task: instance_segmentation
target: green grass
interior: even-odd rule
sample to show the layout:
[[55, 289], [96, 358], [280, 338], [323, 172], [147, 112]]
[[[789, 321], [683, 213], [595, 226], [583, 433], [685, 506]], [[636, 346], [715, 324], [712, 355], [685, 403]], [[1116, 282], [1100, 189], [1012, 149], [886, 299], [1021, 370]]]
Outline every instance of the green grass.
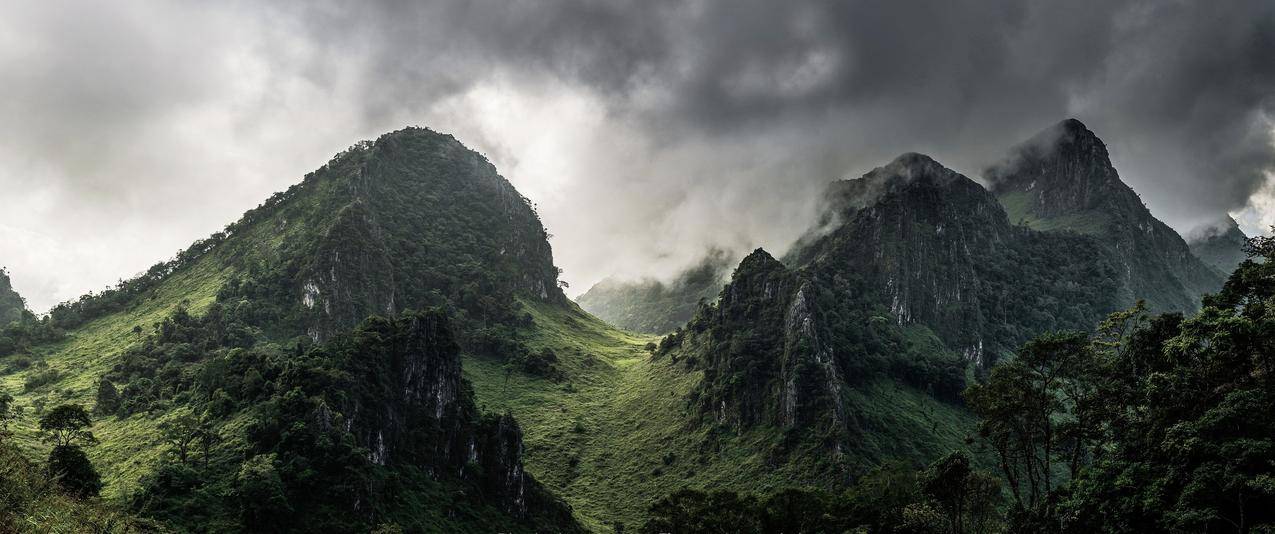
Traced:
[[[143, 339], [132, 331], [136, 325], [148, 332], [185, 301], [192, 313], [200, 313], [213, 302], [227, 274], [219, 263], [208, 259], [174, 274], [159, 287], [152, 298], [144, 298], [130, 310], [97, 318], [73, 331], [62, 341], [37, 347], [28, 354], [19, 354], [0, 359], [0, 368], [6, 368], [19, 357], [42, 361], [62, 375], [58, 380], [30, 391], [24, 391], [23, 383], [27, 376], [37, 371], [33, 367], [0, 378], [0, 388], [14, 395], [25, 413], [13, 426], [16, 444], [28, 457], [42, 460], [50, 448], [38, 439], [36, 428], [38, 417], [33, 406], [42, 398], [46, 410], [62, 403], [78, 403], [92, 409], [98, 381], [128, 348]], [[102, 443], [87, 449], [87, 453], [104, 478], [103, 497], [109, 499], [123, 497], [135, 487], [138, 479], [157, 465], [163, 453], [157, 430], [161, 417], [144, 414], [136, 414], [123, 420], [112, 417], [96, 419], [92, 430]]]
[[1095, 235], [1101, 235], [1105, 233], [1109, 221], [1106, 215], [1097, 211], [1092, 211], [1049, 218], [1039, 217], [1029, 206], [1027, 193], [1016, 191], [999, 195], [998, 200], [1005, 210], [1011, 224], [1025, 226], [1040, 231], [1068, 230], [1082, 234]]

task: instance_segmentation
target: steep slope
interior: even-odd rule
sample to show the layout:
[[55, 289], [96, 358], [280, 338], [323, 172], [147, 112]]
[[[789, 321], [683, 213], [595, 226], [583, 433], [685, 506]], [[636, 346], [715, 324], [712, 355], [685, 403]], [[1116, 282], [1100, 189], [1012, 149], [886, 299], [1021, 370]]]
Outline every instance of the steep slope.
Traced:
[[12, 288], [11, 281], [8, 274], [5, 270], [0, 269], [0, 328], [12, 322], [22, 319], [26, 311], [25, 302], [17, 292]]
[[1192, 253], [1205, 263], [1222, 275], [1228, 276], [1248, 257], [1244, 250], [1249, 238], [1240, 229], [1237, 222], [1228, 216], [1221, 225], [1207, 227], [1191, 234], [1187, 239]]
[[689, 321], [701, 301], [715, 299], [729, 273], [731, 259], [723, 251], [713, 250], [697, 265], [681, 273], [668, 283], [652, 279], [629, 281], [607, 278], [596, 284], [575, 300], [586, 311], [618, 327], [635, 332], [658, 334], [668, 333]]
[[[68, 335], [12, 356], [0, 384], [30, 410], [14, 425], [19, 443], [33, 459], [48, 453], [35, 438], [34, 421], [45, 408], [68, 401], [96, 407], [95, 430], [104, 442], [88, 452], [103, 473], [108, 499], [127, 499], [134, 510], [190, 528], [260, 528], [264, 521], [330, 521], [339, 530], [364, 530], [385, 521], [416, 529], [473, 530], [572, 530], [569, 512], [523, 472], [520, 430], [511, 418], [480, 418], [460, 378], [458, 348], [499, 358], [524, 349], [514, 332], [530, 325], [519, 300], [565, 305], [544, 230], [529, 203], [482, 158], [449, 136], [413, 127], [356, 145], [216, 234], [112, 290], [58, 305], [45, 322]], [[198, 476], [171, 458], [159, 428], [179, 427], [193, 416], [211, 437]], [[346, 334], [368, 316], [441, 306], [452, 319], [392, 319], [394, 327], [430, 335], [401, 337], [394, 328], [368, 339], [366, 324], [350, 342]], [[282, 480], [283, 500], [296, 515], [259, 510], [257, 500], [218, 499], [272, 479]], [[342, 472], [355, 478], [332, 478], [348, 485], [366, 477], [366, 488], [316, 485], [329, 472]], [[316, 378], [334, 373], [353, 379], [342, 387]], [[421, 437], [421, 427], [438, 430]]]
[[1008, 213], [1011, 222], [1042, 230], [1067, 230], [1099, 237], [1121, 269], [1121, 297], [1126, 304], [1143, 298], [1153, 310], [1194, 312], [1202, 294], [1216, 291], [1222, 286], [1222, 278], [1192, 254], [1186, 242], [1173, 230], [1153, 216], [1134, 191], [1122, 182], [1110, 161], [1105, 144], [1078, 120], [1068, 119], [1043, 131], [1014, 149], [1005, 161], [987, 170], [984, 177]]

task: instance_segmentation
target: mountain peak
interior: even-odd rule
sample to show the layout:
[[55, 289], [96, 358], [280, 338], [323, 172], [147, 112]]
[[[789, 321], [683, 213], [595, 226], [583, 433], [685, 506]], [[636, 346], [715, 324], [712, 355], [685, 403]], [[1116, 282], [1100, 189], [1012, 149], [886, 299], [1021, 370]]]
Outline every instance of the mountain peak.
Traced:
[[878, 174], [883, 173], [889, 176], [898, 176], [910, 180], [923, 176], [939, 176], [953, 173], [934, 159], [924, 154], [913, 152], [907, 152], [897, 157], [888, 164], [875, 170], [871, 174]]
[[758, 269], [783, 268], [782, 264], [764, 249], [759, 247], [745, 257], [738, 266], [736, 270], [752, 271]]
[[984, 177], [1006, 208], [1012, 220], [1019, 221], [1023, 215], [1033, 215], [1027, 218], [1049, 219], [1094, 211], [1145, 212], [1145, 208], [1134, 191], [1121, 181], [1110, 159], [1105, 144], [1079, 120], [1070, 118], [1046, 128], [1013, 148], [1005, 159], [984, 171]]

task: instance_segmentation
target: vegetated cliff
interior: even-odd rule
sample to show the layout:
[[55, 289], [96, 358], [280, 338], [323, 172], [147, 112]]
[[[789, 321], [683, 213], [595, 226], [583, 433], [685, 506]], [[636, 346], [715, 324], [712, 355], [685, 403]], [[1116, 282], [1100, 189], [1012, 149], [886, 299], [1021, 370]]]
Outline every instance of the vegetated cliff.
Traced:
[[688, 400], [713, 422], [739, 428], [770, 425], [853, 456], [875, 430], [859, 420], [878, 418], [881, 407], [857, 401], [853, 392], [877, 380], [890, 380], [925, 391], [935, 398], [958, 403], [967, 365], [983, 369], [1033, 335], [1046, 330], [1089, 328], [1119, 305], [1115, 297], [1118, 275], [1103, 247], [1092, 238], [1069, 233], [1041, 232], [1011, 225], [995, 198], [978, 184], [920, 154], [906, 154], [858, 179], [833, 183], [821, 229], [801, 240], [782, 264], [759, 249], [741, 263], [716, 303], [701, 307], [694, 320], [662, 341], [656, 355], [703, 370], [705, 378]]
[[1195, 256], [1181, 236], [1151, 214], [1135, 192], [1121, 181], [1109, 158], [1105, 144], [1078, 120], [1068, 119], [1045, 130], [1015, 148], [1005, 161], [987, 170], [984, 176], [1009, 215], [1011, 222], [1043, 230], [1068, 230], [1098, 237], [1121, 270], [1121, 300], [1128, 305], [1141, 298], [1154, 310], [1191, 312], [1198, 308], [1199, 296], [1221, 289], [1223, 278]]
[[482, 156], [466, 148], [450, 136], [411, 127], [352, 147], [284, 196], [275, 208], [295, 215], [275, 216], [279, 224], [319, 224], [302, 240], [301, 253], [279, 257], [273, 272], [287, 277], [294, 299], [308, 310], [301, 315], [311, 338], [320, 341], [370, 315], [407, 307], [448, 306], [460, 314], [459, 320], [510, 322], [518, 316], [514, 296], [563, 301], [546, 233], [533, 208]]
[[[460, 353], [445, 311], [435, 310], [408, 312], [393, 318], [371, 317], [354, 329], [313, 350], [277, 379], [276, 393], [260, 407], [256, 422], [248, 428], [252, 453], [272, 459], [284, 486], [283, 501], [262, 512], [321, 529], [362, 528], [382, 523], [395, 523], [410, 530], [465, 529], [468, 520], [495, 528], [529, 528], [574, 531], [571, 512], [525, 472], [521, 429], [513, 418], [479, 413], [469, 384], [461, 377]], [[320, 467], [298, 472], [294, 464]], [[501, 513], [515, 521], [501, 521]]]
[[658, 334], [668, 333], [687, 322], [693, 315], [701, 301], [715, 299], [729, 275], [732, 260], [726, 252], [714, 249], [709, 251], [699, 263], [683, 272], [668, 282], [651, 279], [629, 281], [606, 278], [575, 299], [577, 303], [588, 312], [618, 327], [635, 332]]
[[788, 263], [832, 277], [861, 276], [865, 287], [857, 297], [888, 307], [892, 320], [900, 325], [923, 324], [935, 332], [948, 347], [980, 366], [1009, 351], [1038, 331], [1086, 327], [1119, 305], [1111, 297], [1115, 273], [1095, 240], [1078, 236], [1013, 227], [995, 198], [978, 184], [920, 154], [906, 154], [858, 179], [832, 183], [831, 201], [825, 219], [836, 221], [834, 226], [803, 240], [790, 254]]
[[12, 287], [10, 278], [8, 274], [4, 269], [0, 269], [0, 329], [12, 322], [22, 319], [26, 311], [25, 301], [22, 298]]
[[1202, 261], [1217, 271], [1220, 275], [1228, 276], [1248, 257], [1245, 251], [1248, 238], [1239, 227], [1235, 220], [1228, 216], [1218, 225], [1209, 226], [1192, 233], [1187, 238], [1191, 251]]

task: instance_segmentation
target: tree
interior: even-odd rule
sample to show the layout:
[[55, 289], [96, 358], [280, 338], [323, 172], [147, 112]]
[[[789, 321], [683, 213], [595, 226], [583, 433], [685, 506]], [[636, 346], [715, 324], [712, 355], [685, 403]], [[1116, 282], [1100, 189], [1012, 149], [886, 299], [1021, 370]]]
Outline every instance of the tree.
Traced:
[[981, 419], [979, 433], [996, 452], [1015, 503], [1010, 529], [1020, 531], [1107, 532], [1275, 532], [1275, 420], [1268, 415], [1275, 412], [1275, 238], [1257, 238], [1247, 248], [1256, 259], [1241, 263], [1218, 294], [1205, 296], [1201, 310], [1188, 318], [1176, 313], [1149, 317], [1141, 306], [1111, 315], [1092, 337], [1074, 334], [1046, 334], [1026, 344], [1016, 358], [995, 368], [986, 382], [969, 388], [966, 399]]
[[66, 491], [76, 497], [83, 498], [97, 495], [102, 487], [100, 477], [87, 456], [79, 446], [69, 445], [59, 445], [54, 447], [49, 457], [48, 464], [49, 477], [53, 479]]
[[93, 445], [97, 443], [97, 439], [88, 428], [92, 423], [89, 413], [80, 404], [64, 404], [56, 407], [44, 414], [39, 421], [39, 427], [46, 440], [58, 447], [68, 446], [76, 447]]
[[117, 413], [119, 409], [121, 400], [119, 393], [115, 385], [109, 379], [103, 378], [99, 381], [94, 412], [99, 415], [111, 415]]
[[60, 486], [74, 496], [81, 497], [96, 495], [101, 487], [100, 477], [83, 451], [82, 446], [96, 445], [97, 439], [88, 428], [92, 423], [89, 415], [82, 405], [74, 404], [62, 404], [44, 414], [39, 421], [39, 427], [44, 439], [54, 445], [48, 460], [48, 468], [49, 476], [58, 482]]
[[920, 475], [920, 488], [922, 493], [931, 499], [946, 523], [946, 532], [953, 534], [988, 532], [995, 518], [996, 507], [1000, 500], [1000, 482], [988, 474], [972, 470], [969, 457], [963, 453], [954, 452], [936, 462]]
[[764, 519], [756, 499], [750, 496], [741, 496], [733, 492], [723, 491], [708, 493], [694, 490], [684, 489], [667, 496], [653, 504], [649, 510], [649, 518], [641, 530], [648, 533], [675, 532], [682, 534], [729, 532], [762, 532]]
[[1098, 359], [1087, 334], [1078, 332], [1043, 335], [1025, 344], [1015, 358], [994, 368], [986, 382], [969, 387], [965, 394], [971, 408], [980, 417], [979, 434], [996, 452], [1002, 473], [1010, 487], [1016, 511], [1044, 517], [1053, 516], [1050, 494], [1066, 480], [1055, 476], [1056, 467], [1065, 466], [1072, 477], [1078, 472], [1085, 456], [1084, 452], [1090, 448], [1096, 422], [1091, 414], [1095, 397], [1095, 376], [1100, 374]]
[[190, 452], [195, 445], [202, 444], [205, 454], [211, 442], [209, 434], [211, 433], [207, 423], [201, 418], [188, 411], [184, 412], [160, 423], [159, 428], [165, 443], [169, 445], [177, 456], [181, 464], [187, 464]]
[[236, 495], [240, 504], [241, 521], [246, 530], [257, 532], [283, 531], [293, 510], [286, 497], [282, 480], [274, 464], [276, 457], [273, 453], [253, 457], [242, 463], [236, 477]]
[[10, 423], [16, 416], [17, 410], [14, 401], [14, 397], [6, 392], [0, 392], [0, 439], [6, 438], [9, 434], [8, 427]]

